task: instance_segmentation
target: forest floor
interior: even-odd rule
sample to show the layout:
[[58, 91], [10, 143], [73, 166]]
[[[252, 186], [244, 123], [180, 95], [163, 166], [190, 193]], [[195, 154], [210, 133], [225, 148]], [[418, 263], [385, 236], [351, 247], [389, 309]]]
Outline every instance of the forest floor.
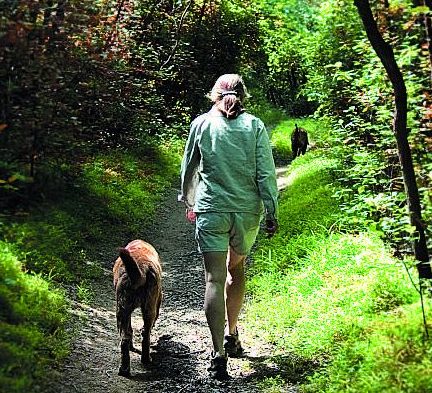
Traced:
[[[272, 347], [243, 329], [240, 318], [239, 329], [246, 354], [242, 359], [229, 359], [228, 368], [231, 379], [223, 382], [214, 381], [208, 378], [207, 370], [211, 347], [211, 340], [203, 309], [203, 302], [205, 285], [202, 261], [194, 239], [194, 226], [185, 221], [183, 205], [176, 202], [177, 190], [172, 187], [161, 205], [154, 224], [136, 236], [153, 244], [159, 252], [163, 263], [163, 286], [164, 296], [160, 316], [153, 330], [151, 353], [154, 365], [148, 370], [141, 366], [139, 353], [131, 353], [131, 378], [117, 376], [120, 357], [119, 338], [116, 328], [115, 311], [115, 298], [112, 283], [112, 268], [117, 247], [123, 244], [101, 244], [99, 253], [103, 266], [103, 274], [93, 287], [94, 297], [90, 304], [74, 302], [72, 306], [74, 316], [70, 328], [73, 336], [72, 351], [64, 363], [50, 372], [47, 381], [35, 389], [43, 393], [84, 392], [102, 393], [151, 392], [259, 392], [261, 380], [285, 373], [274, 360], [277, 355]], [[140, 330], [142, 322], [138, 309], [133, 315], [134, 346], [140, 348]], [[286, 392], [297, 392], [297, 387], [291, 385], [286, 387]], [[280, 184], [284, 183], [283, 170], [279, 170]]]

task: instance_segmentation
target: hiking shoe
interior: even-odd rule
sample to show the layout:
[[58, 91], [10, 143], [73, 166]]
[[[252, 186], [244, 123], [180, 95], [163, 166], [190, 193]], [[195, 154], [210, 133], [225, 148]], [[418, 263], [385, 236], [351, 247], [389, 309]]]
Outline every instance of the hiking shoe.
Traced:
[[238, 331], [236, 330], [237, 331], [233, 334], [224, 336], [224, 347], [226, 354], [230, 357], [234, 358], [238, 358], [243, 356], [243, 349], [241, 345], [241, 343], [238, 336]]
[[217, 356], [212, 352], [210, 367], [207, 369], [209, 373], [210, 378], [220, 380], [225, 380], [229, 379], [229, 376], [227, 370], [227, 359], [226, 355], [224, 356], [217, 355], [219, 356]]

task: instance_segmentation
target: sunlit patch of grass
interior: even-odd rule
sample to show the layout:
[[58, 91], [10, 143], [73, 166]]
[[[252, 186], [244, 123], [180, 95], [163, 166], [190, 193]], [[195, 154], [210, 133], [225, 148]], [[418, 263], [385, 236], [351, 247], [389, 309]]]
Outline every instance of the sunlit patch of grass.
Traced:
[[126, 223], [134, 230], [138, 230], [143, 221], [153, 218], [157, 204], [166, 188], [170, 185], [173, 178], [178, 173], [179, 155], [178, 150], [173, 152], [173, 145], [168, 145], [152, 152], [148, 157], [140, 156], [139, 152], [130, 153], [118, 152], [97, 157], [85, 165], [83, 172], [84, 185], [92, 195], [99, 198], [111, 216]]
[[[398, 308], [389, 313], [380, 314], [370, 319], [362, 335], [351, 334], [340, 346], [339, 350], [335, 352], [331, 362], [327, 368], [323, 369], [311, 376], [308, 382], [301, 391], [310, 393], [315, 392], [367, 392], [376, 393], [385, 391], [393, 393], [406, 392], [411, 393], [428, 392], [432, 383], [432, 352], [429, 340], [425, 340], [422, 322], [420, 304], [416, 303]], [[432, 317], [429, 311], [428, 318]]]
[[16, 257], [13, 247], [4, 242], [0, 242], [0, 381], [3, 391], [8, 393], [28, 391], [32, 384], [33, 379], [41, 373], [44, 366], [66, 355], [68, 349], [63, 328], [66, 320], [66, 301], [63, 293], [56, 289], [39, 275], [31, 275], [24, 272], [22, 264]]
[[303, 356], [310, 357], [329, 352], [352, 329], [363, 329], [363, 321], [370, 315], [391, 310], [402, 304], [411, 303], [415, 298], [415, 293], [400, 265], [387, 255], [380, 240], [372, 238], [364, 234], [359, 236], [334, 234], [312, 243], [310, 251], [299, 263], [296, 269], [289, 270], [284, 274], [274, 273], [270, 275], [255, 276], [250, 282], [254, 297], [249, 310], [252, 316], [250, 320], [265, 320], [263, 325], [268, 327], [268, 332], [259, 332], [282, 348], [289, 348]]
[[280, 122], [271, 132], [271, 140], [273, 148], [273, 152], [276, 162], [281, 163], [285, 163], [290, 162], [292, 158], [291, 141], [291, 135], [295, 128], [295, 124], [304, 129], [308, 132], [309, 144], [309, 149], [314, 149], [318, 147], [328, 147], [330, 136], [330, 127], [324, 119], [304, 118], [300, 118], [298, 119], [288, 119]]
[[[249, 328], [285, 353], [293, 354], [314, 367], [309, 377], [303, 377], [301, 392], [425, 392], [432, 383], [431, 363], [432, 351], [423, 338], [421, 314], [417, 293], [411, 283], [401, 262], [393, 258], [380, 238], [375, 233], [340, 233], [335, 230], [340, 213], [334, 198], [333, 172], [338, 166], [337, 161], [327, 159], [317, 152], [311, 152], [297, 159], [288, 170], [288, 187], [280, 197], [280, 231], [270, 240], [262, 238], [253, 256], [253, 265], [249, 270], [248, 289], [249, 299], [246, 312], [246, 322]], [[279, 389], [292, 377], [288, 376], [281, 379], [264, 379], [263, 389]]]
[[287, 175], [289, 180], [289, 185], [281, 194], [279, 206], [279, 228], [277, 234], [270, 240], [263, 238], [259, 240], [261, 246], [254, 256], [258, 269], [262, 266], [277, 271], [296, 264], [298, 260], [308, 253], [312, 243], [328, 233], [328, 229], [335, 222], [338, 209], [333, 198], [332, 177], [331, 172], [336, 165], [336, 161], [325, 158], [316, 152], [312, 152], [295, 161], [288, 169]]

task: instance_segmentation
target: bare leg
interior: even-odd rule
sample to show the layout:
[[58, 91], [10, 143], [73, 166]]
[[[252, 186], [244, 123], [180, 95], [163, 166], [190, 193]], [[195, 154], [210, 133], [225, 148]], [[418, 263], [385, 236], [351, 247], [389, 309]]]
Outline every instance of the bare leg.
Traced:
[[230, 248], [227, 261], [227, 265], [228, 271], [225, 288], [226, 294], [226, 306], [229, 334], [235, 334], [239, 314], [244, 301], [245, 289], [245, 276], [244, 263], [247, 256], [238, 254], [231, 248]]
[[203, 252], [205, 269], [206, 287], [204, 304], [204, 308], [207, 320], [211, 333], [214, 351], [220, 355], [224, 355], [225, 351], [223, 346], [225, 315], [224, 289], [226, 278], [226, 264], [227, 252]]

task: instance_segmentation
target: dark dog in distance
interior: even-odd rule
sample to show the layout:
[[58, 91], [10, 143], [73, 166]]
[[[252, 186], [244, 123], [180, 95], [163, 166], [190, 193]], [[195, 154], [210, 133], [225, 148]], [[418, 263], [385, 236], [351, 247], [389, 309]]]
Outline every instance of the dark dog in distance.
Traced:
[[113, 269], [116, 298], [116, 307], [117, 327], [121, 337], [121, 364], [119, 370], [119, 376], [130, 376], [130, 350], [140, 352], [133, 347], [133, 332], [131, 322], [131, 314], [137, 307], [141, 308], [144, 325], [141, 331], [142, 341], [141, 362], [145, 365], [151, 364], [150, 349], [150, 334], [155, 322], [159, 315], [159, 311], [162, 299], [162, 285], [161, 280], [162, 270], [158, 253], [150, 244], [140, 240], [134, 240], [124, 248], [119, 248], [119, 257], [115, 262]]
[[291, 135], [291, 145], [292, 149], [293, 159], [301, 155], [304, 155], [307, 149], [309, 143], [307, 131], [303, 128], [299, 127], [295, 123], [295, 129]]

